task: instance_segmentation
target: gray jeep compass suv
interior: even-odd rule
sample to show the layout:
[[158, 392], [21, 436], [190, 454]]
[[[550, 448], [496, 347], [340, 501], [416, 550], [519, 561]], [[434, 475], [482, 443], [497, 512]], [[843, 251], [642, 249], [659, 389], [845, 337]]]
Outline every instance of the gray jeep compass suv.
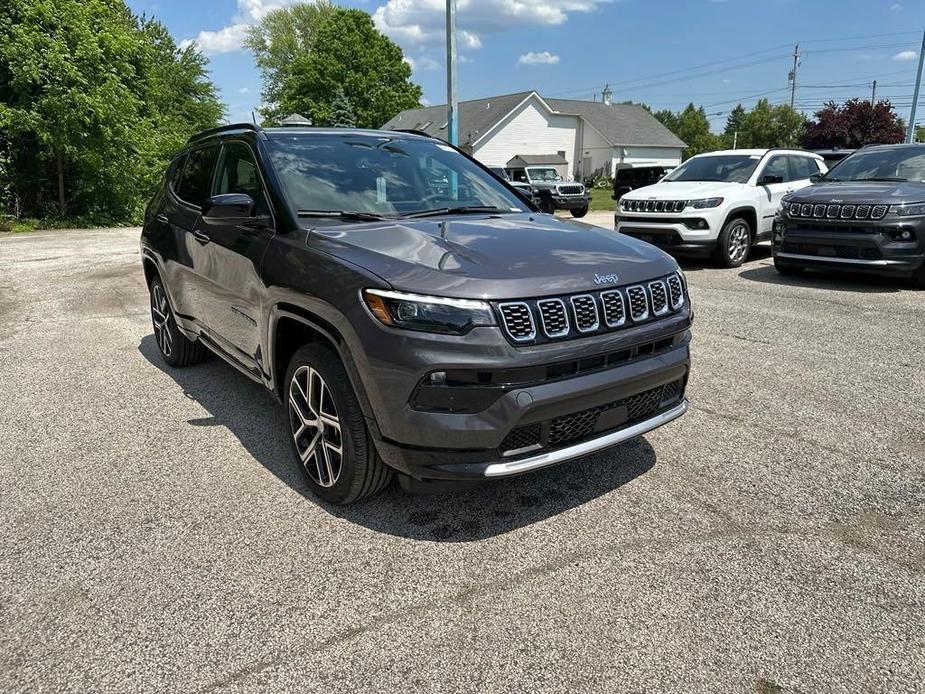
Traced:
[[147, 208], [141, 243], [156, 342], [169, 366], [187, 366], [212, 351], [250, 378], [273, 390], [287, 411], [293, 453], [313, 491], [332, 503], [347, 503], [381, 490], [397, 471], [405, 488], [435, 489], [447, 481], [476, 481], [519, 474], [606, 448], [646, 432], [685, 413], [692, 311], [684, 280], [674, 260], [651, 245], [602, 229], [542, 214], [477, 162], [440, 141], [409, 133], [235, 125], [196, 135], [168, 167], [163, 184]]

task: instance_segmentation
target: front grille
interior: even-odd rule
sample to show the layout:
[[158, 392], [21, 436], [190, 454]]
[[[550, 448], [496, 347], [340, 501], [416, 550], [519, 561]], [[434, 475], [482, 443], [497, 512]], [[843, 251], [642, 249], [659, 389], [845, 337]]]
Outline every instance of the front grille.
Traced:
[[597, 329], [599, 325], [598, 311], [596, 302], [593, 296], [585, 294], [571, 297], [571, 302], [574, 313], [575, 325], [580, 332], [591, 332]]
[[682, 212], [687, 205], [687, 201], [676, 200], [666, 201], [650, 201], [623, 199], [621, 202], [621, 206], [624, 211], [633, 212], [644, 212], [648, 211], [655, 212]]
[[802, 243], [790, 241], [785, 241], [781, 247], [781, 252], [805, 255], [832, 258], [873, 260], [882, 259], [882, 254], [876, 246], [870, 245], [847, 245], [839, 244], [835, 245], [812, 243]]
[[617, 290], [601, 292], [601, 297], [603, 308], [604, 319], [607, 326], [612, 328], [622, 326], [626, 320], [626, 313], [623, 295]]
[[569, 324], [565, 304], [561, 299], [547, 299], [536, 302], [539, 308], [545, 336], [551, 338], [565, 336], [569, 331]]
[[542, 426], [540, 423], [537, 423], [514, 428], [505, 438], [501, 443], [500, 448], [503, 453], [517, 451], [539, 445], [541, 440]]
[[657, 316], [663, 315], [669, 311], [669, 307], [666, 287], [663, 281], [655, 281], [648, 284], [651, 299], [653, 314]]
[[581, 195], [584, 191], [583, 186], [579, 185], [559, 185], [557, 189], [560, 195]]
[[643, 284], [564, 296], [503, 302], [496, 305], [500, 323], [506, 335], [516, 343], [528, 343], [571, 338], [598, 333], [651, 320], [681, 310], [686, 302], [684, 284], [677, 273]]
[[886, 216], [889, 209], [887, 205], [856, 204], [847, 204], [843, 205], [837, 204], [815, 204], [792, 202], [786, 209], [790, 217], [841, 219], [868, 219], [879, 220]]
[[643, 287], [639, 285], [627, 288], [627, 294], [629, 301], [631, 318], [635, 321], [640, 321], [645, 319], [649, 316], [648, 307], [648, 303], [645, 291]]
[[501, 313], [505, 329], [510, 337], [516, 341], [528, 341], [535, 338], [536, 332], [531, 312], [529, 307], [526, 303], [520, 302], [501, 304], [499, 307]]
[[683, 305], [684, 299], [683, 287], [679, 275], [672, 275], [667, 280], [670, 302], [673, 310], [677, 310]]

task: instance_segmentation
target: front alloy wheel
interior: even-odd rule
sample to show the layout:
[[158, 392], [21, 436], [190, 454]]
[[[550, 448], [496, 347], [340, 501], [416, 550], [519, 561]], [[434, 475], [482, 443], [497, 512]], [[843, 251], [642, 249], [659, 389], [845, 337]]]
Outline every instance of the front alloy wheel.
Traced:
[[301, 462], [308, 476], [320, 487], [332, 488], [340, 476], [343, 458], [343, 445], [340, 420], [330, 392], [323, 378], [313, 367], [304, 365], [296, 370], [290, 382], [289, 395], [289, 413], [293, 439]]
[[716, 252], [716, 259], [721, 266], [729, 268], [739, 267], [748, 257], [751, 246], [751, 232], [748, 222], [742, 218], [735, 218], [726, 223], [719, 236]]

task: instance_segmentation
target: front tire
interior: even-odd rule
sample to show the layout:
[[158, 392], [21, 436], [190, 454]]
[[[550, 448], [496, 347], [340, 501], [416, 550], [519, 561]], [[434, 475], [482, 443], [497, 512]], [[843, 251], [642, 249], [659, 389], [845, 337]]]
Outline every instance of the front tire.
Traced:
[[166, 363], [173, 367], [183, 367], [200, 362], [208, 355], [206, 349], [200, 342], [190, 340], [179, 330], [173, 311], [170, 305], [164, 285], [160, 277], [155, 276], [149, 286], [152, 323], [154, 330], [154, 334], [161, 356]]
[[555, 205], [550, 198], [547, 197], [539, 199], [538, 206], [542, 212], [549, 214], [554, 214], [556, 210]]
[[718, 244], [714, 257], [721, 267], [734, 268], [741, 266], [748, 257], [752, 243], [752, 235], [750, 226], [745, 218], [737, 217], [727, 221], [718, 237]]
[[331, 349], [319, 344], [308, 344], [297, 350], [287, 370], [285, 398], [290, 427], [290, 441], [308, 486], [318, 496], [331, 503], [345, 505], [379, 492], [392, 480], [393, 472], [379, 458], [365, 422], [363, 414], [346, 372], [338, 356]]
[[572, 209], [571, 212], [572, 217], [577, 218], [582, 218], [587, 214], [589, 210], [589, 206], [585, 206], [580, 208]]

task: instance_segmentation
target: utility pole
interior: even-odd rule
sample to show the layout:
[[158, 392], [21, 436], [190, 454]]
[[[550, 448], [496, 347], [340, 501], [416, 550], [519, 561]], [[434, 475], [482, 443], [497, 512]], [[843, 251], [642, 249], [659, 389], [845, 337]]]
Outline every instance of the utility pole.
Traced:
[[457, 83], [456, 10], [456, 0], [446, 0], [446, 36], [447, 58], [447, 103], [448, 115], [447, 128], [449, 145], [458, 146], [458, 106]]
[[733, 145], [732, 149], [737, 149], [737, 146], [738, 130], [734, 131], [734, 138]]
[[911, 143], [914, 141], [916, 112], [918, 103], [923, 71], [923, 62], [925, 62], [925, 31], [923, 33], [922, 45], [920, 49], [919, 56], [918, 68], [910, 117], [906, 137], [906, 142]]
[[790, 106], [792, 110], [795, 105], [795, 99], [797, 83], [797, 70], [800, 64], [799, 60], [800, 58], [799, 45], [798, 42], [795, 46], [793, 57], [793, 66], [791, 71], [789, 74], [789, 79], [791, 83], [791, 89]]
[[874, 106], [876, 102], [876, 100], [877, 80], [873, 80], [872, 84], [872, 88], [871, 105]]

